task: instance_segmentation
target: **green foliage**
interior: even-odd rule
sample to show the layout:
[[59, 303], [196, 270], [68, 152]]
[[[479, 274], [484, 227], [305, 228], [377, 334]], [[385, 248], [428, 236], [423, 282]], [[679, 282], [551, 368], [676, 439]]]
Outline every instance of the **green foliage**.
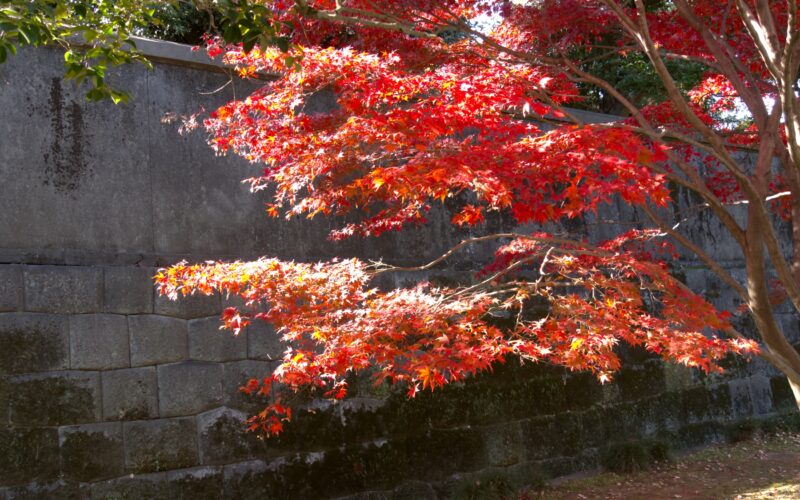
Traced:
[[108, 84], [106, 77], [108, 68], [136, 61], [150, 67], [150, 62], [136, 49], [134, 35], [145, 35], [187, 43], [198, 43], [205, 31], [219, 32], [227, 43], [242, 43], [247, 51], [257, 44], [262, 46], [275, 45], [286, 51], [289, 47], [289, 38], [278, 33], [279, 28], [285, 30], [292, 27], [270, 23], [271, 12], [263, 2], [224, 0], [209, 2], [205, 0], [12, 0], [0, 2], [0, 63], [4, 62], [22, 46], [59, 45], [65, 49], [65, 77], [80, 83], [86, 82], [90, 85], [85, 97], [93, 101], [109, 99], [116, 103], [128, 101], [130, 95]]
[[[625, 55], [615, 54], [601, 55], [591, 54], [586, 58], [587, 62], [582, 69], [606, 81], [612, 85], [638, 108], [666, 100], [666, 92], [660, 79], [649, 60], [641, 53], [635, 52]], [[680, 60], [666, 60], [666, 66], [681, 91], [686, 92], [699, 83], [706, 69], [702, 64]], [[586, 108], [609, 113], [622, 114], [626, 113], [614, 98], [594, 85], [583, 85], [581, 90], [586, 100], [583, 104]]]
[[640, 440], [636, 441], [625, 441], [608, 445], [601, 454], [600, 461], [603, 468], [608, 471], [618, 473], [634, 473], [648, 469], [653, 463], [668, 460], [670, 456], [670, 448], [666, 442], [658, 440]]
[[203, 36], [208, 33], [213, 33], [222, 22], [223, 13], [214, 5], [201, 6], [190, 2], [173, 2], [159, 5], [154, 12], [152, 23], [142, 28], [138, 33], [142, 36], [181, 43], [197, 45], [203, 43]]
[[106, 80], [107, 68], [136, 61], [149, 66], [149, 62], [137, 51], [131, 36], [137, 29], [150, 23], [158, 2], [143, 0], [95, 0], [91, 1], [69, 0], [64, 1], [42, 0], [13, 0], [0, 3], [0, 63], [5, 62], [7, 56], [15, 54], [18, 46], [60, 45], [65, 48], [65, 77], [80, 83], [86, 81], [91, 85], [85, 96], [90, 100], [110, 99], [116, 103], [127, 101], [129, 95], [110, 86]]

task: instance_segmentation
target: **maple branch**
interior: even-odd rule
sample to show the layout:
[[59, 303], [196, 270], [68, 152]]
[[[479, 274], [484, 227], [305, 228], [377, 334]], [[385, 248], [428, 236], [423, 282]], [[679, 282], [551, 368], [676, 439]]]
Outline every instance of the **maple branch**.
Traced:
[[664, 222], [655, 212], [652, 208], [646, 205], [642, 205], [642, 208], [651, 220], [664, 232], [668, 234], [685, 247], [700, 258], [704, 263], [739, 295], [742, 300], [746, 301], [748, 296], [746, 290], [712, 258], [702, 249], [682, 234]]
[[586, 249], [584, 252], [587, 253], [592, 251], [589, 246], [576, 240], [554, 236], [552, 237], [542, 237], [523, 234], [521, 233], [510, 232], [508, 233], [498, 233], [470, 238], [460, 242], [435, 259], [423, 265], [406, 267], [402, 266], [392, 266], [384, 264], [380, 262], [375, 263], [376, 268], [373, 272], [375, 276], [388, 272], [414, 272], [427, 270], [432, 268], [457, 252], [464, 247], [472, 244], [499, 239], [522, 239], [544, 243], [549, 243], [573, 246]]
[[337, 2], [337, 6], [332, 10], [319, 10], [312, 7], [308, 4], [307, 0], [295, 0], [296, 8], [299, 14], [305, 17], [323, 21], [336, 22], [340, 22], [348, 24], [355, 24], [370, 27], [383, 29], [389, 31], [398, 31], [410, 36], [434, 39], [439, 37], [436, 33], [426, 32], [420, 31], [395, 20], [390, 16], [377, 12], [370, 11], [345, 7]]

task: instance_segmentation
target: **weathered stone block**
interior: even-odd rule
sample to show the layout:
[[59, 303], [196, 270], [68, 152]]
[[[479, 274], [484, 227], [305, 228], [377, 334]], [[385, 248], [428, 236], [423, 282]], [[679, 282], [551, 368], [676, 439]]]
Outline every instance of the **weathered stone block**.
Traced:
[[52, 372], [45, 374], [20, 376], [9, 379], [6, 385], [8, 407], [11, 423], [19, 425], [60, 425], [95, 422], [100, 419], [99, 376], [98, 372]]
[[103, 275], [101, 268], [78, 266], [26, 266], [24, 274], [26, 307], [28, 311], [39, 312], [71, 313], [76, 314], [100, 311], [102, 299]]
[[264, 453], [267, 448], [264, 441], [259, 439], [255, 433], [247, 432], [245, 422], [247, 417], [244, 413], [228, 408], [222, 407], [197, 415], [200, 460], [201, 464], [226, 464], [255, 458], [259, 453]]
[[92, 369], [105, 370], [130, 366], [128, 327], [126, 317], [121, 315], [103, 314], [92, 314], [88, 315], [75, 315], [70, 317], [70, 361], [71, 369]]
[[752, 417], [754, 409], [748, 380], [744, 379], [735, 380], [728, 383], [733, 410], [735, 417]]
[[675, 363], [670, 362], [664, 363], [663, 370], [664, 374], [665, 388], [668, 391], [675, 391], [684, 389], [690, 386], [693, 382], [693, 376], [691, 368]]
[[220, 296], [216, 295], [209, 296], [198, 294], [181, 297], [174, 301], [164, 296], [156, 294], [154, 301], [154, 313], [162, 315], [186, 319], [190, 319], [206, 317], [219, 314], [221, 310]]
[[104, 307], [106, 312], [124, 314], [148, 314], [153, 312], [154, 285], [152, 278], [156, 272], [153, 268], [131, 267], [107, 267], [104, 271]]
[[567, 407], [571, 410], [581, 410], [589, 408], [603, 399], [603, 395], [602, 386], [599, 382], [596, 377], [589, 373], [576, 373], [570, 375], [567, 379], [563, 389], [567, 403]]
[[166, 473], [168, 486], [166, 490], [170, 498], [193, 499], [211, 498], [218, 499], [223, 497], [223, 472], [221, 467], [196, 467], [194, 468], [175, 471], [170, 471]]
[[113, 500], [153, 499], [164, 498], [163, 492], [167, 486], [166, 479], [166, 473], [160, 473], [131, 475], [106, 481], [93, 482], [84, 486], [81, 497], [93, 500]]
[[666, 385], [662, 362], [658, 361], [654, 361], [638, 366], [631, 366], [622, 368], [615, 378], [622, 399], [628, 401], [650, 396], [666, 391]]
[[487, 456], [487, 462], [492, 466], [508, 466], [519, 463], [525, 460], [525, 450], [522, 429], [519, 421], [507, 424], [503, 424], [484, 428], [482, 432], [484, 441], [484, 446]]
[[3, 494], [3, 488], [0, 488], [0, 499], [13, 500], [29, 500], [52, 499], [67, 499], [72, 500], [81, 498], [79, 484], [74, 482], [62, 480], [54, 480], [52, 481], [36, 482], [14, 487], [10, 487], [6, 489], [5, 497]]
[[65, 477], [80, 481], [91, 481], [119, 476], [124, 473], [124, 454], [121, 423], [99, 423], [65, 427], [59, 428], [59, 436], [61, 452], [61, 468]]
[[188, 348], [187, 325], [185, 320], [155, 315], [128, 316], [130, 335], [130, 342], [131, 362], [133, 366], [137, 366], [176, 362], [188, 359]]
[[68, 322], [65, 316], [42, 314], [18, 313], [5, 313], [0, 315], [0, 374], [24, 373], [64, 369], [69, 367], [69, 337]]
[[232, 331], [220, 329], [221, 322], [218, 316], [188, 321], [189, 354], [191, 359], [205, 361], [229, 361], [247, 359], [247, 335], [243, 332], [235, 336]]
[[127, 470], [134, 473], [151, 472], [191, 467], [198, 464], [197, 449], [197, 435], [194, 417], [128, 422], [124, 422], [123, 427], [125, 450], [125, 462]]
[[538, 417], [522, 424], [523, 444], [526, 448], [527, 456], [532, 459], [540, 459], [559, 456], [570, 456], [575, 454], [580, 450], [581, 432], [580, 420], [575, 414], [566, 413], [555, 417]]
[[0, 312], [22, 310], [24, 294], [22, 267], [14, 265], [0, 265]]
[[773, 411], [773, 398], [771, 388], [770, 379], [762, 375], [755, 375], [749, 378], [750, 390], [754, 410], [755, 414], [762, 415], [770, 413]]
[[223, 400], [222, 391], [223, 372], [222, 365], [218, 364], [201, 362], [186, 362], [168, 365], [158, 366], [159, 400], [160, 416], [168, 416], [191, 415], [221, 405]]
[[54, 429], [32, 428], [13, 428], [0, 427], [0, 485], [13, 485], [31, 481], [51, 479], [58, 476], [59, 463], [58, 446], [58, 432]]
[[248, 358], [252, 359], [267, 360], [276, 360], [281, 359], [285, 350], [286, 346], [281, 340], [271, 324], [257, 320], [246, 327], [245, 332], [248, 344]]
[[104, 420], [131, 420], [151, 418], [158, 416], [158, 386], [155, 366], [109, 371], [101, 373], [102, 395], [102, 411]]
[[223, 386], [224, 399], [223, 400], [224, 405], [233, 408], [249, 413], [259, 411], [268, 404], [268, 400], [262, 396], [246, 394], [239, 390], [249, 380], [253, 378], [260, 380], [270, 375], [272, 371], [272, 366], [269, 362], [252, 360], [238, 361], [225, 363], [223, 371], [224, 375]]

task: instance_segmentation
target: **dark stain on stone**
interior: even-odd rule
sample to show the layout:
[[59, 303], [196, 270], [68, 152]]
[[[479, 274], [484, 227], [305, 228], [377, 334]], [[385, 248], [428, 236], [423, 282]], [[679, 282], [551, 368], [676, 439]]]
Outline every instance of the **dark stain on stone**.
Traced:
[[87, 160], [84, 148], [84, 142], [88, 139], [85, 132], [81, 106], [76, 101], [66, 104], [60, 78], [53, 78], [51, 82], [50, 94], [51, 134], [51, 144], [44, 154], [45, 169], [43, 179], [44, 184], [54, 187], [58, 192], [67, 193], [77, 190], [84, 179], [92, 174], [92, 170]]
[[3, 347], [0, 351], [0, 373], [15, 373], [36, 372], [59, 367], [65, 358], [65, 342], [54, 329], [45, 326], [38, 329], [34, 327], [24, 327], [0, 330], [0, 343]]

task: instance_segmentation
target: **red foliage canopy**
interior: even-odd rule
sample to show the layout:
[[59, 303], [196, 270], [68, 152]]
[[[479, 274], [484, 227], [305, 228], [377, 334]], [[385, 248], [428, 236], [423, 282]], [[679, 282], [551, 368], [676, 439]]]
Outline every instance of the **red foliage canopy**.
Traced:
[[[245, 263], [179, 264], [158, 273], [159, 291], [174, 298], [191, 293], [239, 295], [246, 306], [224, 311], [224, 326], [236, 333], [253, 320], [272, 322], [288, 344], [281, 367], [262, 381], [252, 380], [244, 390], [274, 395], [273, 404], [252, 420], [253, 428], [276, 434], [291, 415], [288, 395], [310, 385], [337, 399], [346, 396], [348, 374], [368, 370], [377, 380], [405, 383], [411, 396], [487, 369], [510, 356], [594, 372], [604, 382], [620, 365], [614, 348], [621, 340], [680, 363], [710, 371], [725, 354], [758, 351], [756, 342], [744, 339], [728, 322], [730, 311], [719, 311], [670, 274], [668, 237], [689, 248], [740, 295], [769, 348], [763, 352], [788, 375], [795, 360], [771, 343], [771, 311], [761, 298], [766, 288], [764, 241], [781, 286], [796, 305], [800, 294], [788, 257], [774, 250], [769, 198], [785, 202], [783, 214], [790, 218], [798, 168], [798, 102], [791, 89], [799, 59], [795, 2], [681, 0], [657, 5], [607, 0], [547, 0], [524, 2], [472, 0], [324, 1], [272, 1], [274, 20], [293, 25], [291, 49], [257, 48], [248, 53], [210, 38], [207, 49], [246, 76], [269, 74], [272, 79], [258, 92], [217, 109], [204, 121], [213, 148], [220, 153], [231, 151], [263, 166], [262, 173], [248, 180], [253, 190], [274, 189], [271, 216], [361, 213], [360, 221], [332, 231], [331, 239], [376, 235], [426, 221], [426, 213], [446, 200], [463, 200], [452, 221], [479, 234], [421, 269], [426, 269], [472, 243], [497, 241], [496, 260], [477, 272], [473, 283], [449, 288], [427, 284], [381, 292], [372, 283], [377, 275], [402, 269], [354, 260], [307, 264], [268, 259]], [[672, 215], [669, 182], [695, 193], [740, 243], [753, 283], [737, 283], [697, 245], [664, 219]], [[581, 56], [600, 47], [609, 56], [639, 51], [649, 58], [668, 95], [667, 101], [638, 109], [607, 82], [585, 71]], [[593, 244], [552, 228], [563, 221], [593, 213], [610, 200], [622, 200], [644, 214], [651, 224]], [[565, 106], [581, 104], [579, 85], [591, 84], [619, 100], [630, 116], [612, 123], [588, 124]], [[694, 61], [707, 67], [707, 77], [686, 95], [679, 92], [664, 64], [666, 58]], [[521, 229], [511, 233], [481, 235], [487, 211], [510, 213]], [[338, 103], [330, 112], [306, 113], [308, 98], [327, 91]], [[734, 159], [742, 147], [760, 147], [755, 170]], [[730, 204], [748, 204], [749, 222], [743, 229], [731, 214]], [[533, 318], [527, 311], [532, 303], [547, 304], [547, 316]], [[516, 319], [503, 329], [492, 319], [500, 313]], [[480, 16], [494, 27], [480, 30], [470, 21]], [[720, 117], [733, 112], [745, 117], [734, 124]], [[783, 161], [783, 171], [771, 168], [774, 156]]]

